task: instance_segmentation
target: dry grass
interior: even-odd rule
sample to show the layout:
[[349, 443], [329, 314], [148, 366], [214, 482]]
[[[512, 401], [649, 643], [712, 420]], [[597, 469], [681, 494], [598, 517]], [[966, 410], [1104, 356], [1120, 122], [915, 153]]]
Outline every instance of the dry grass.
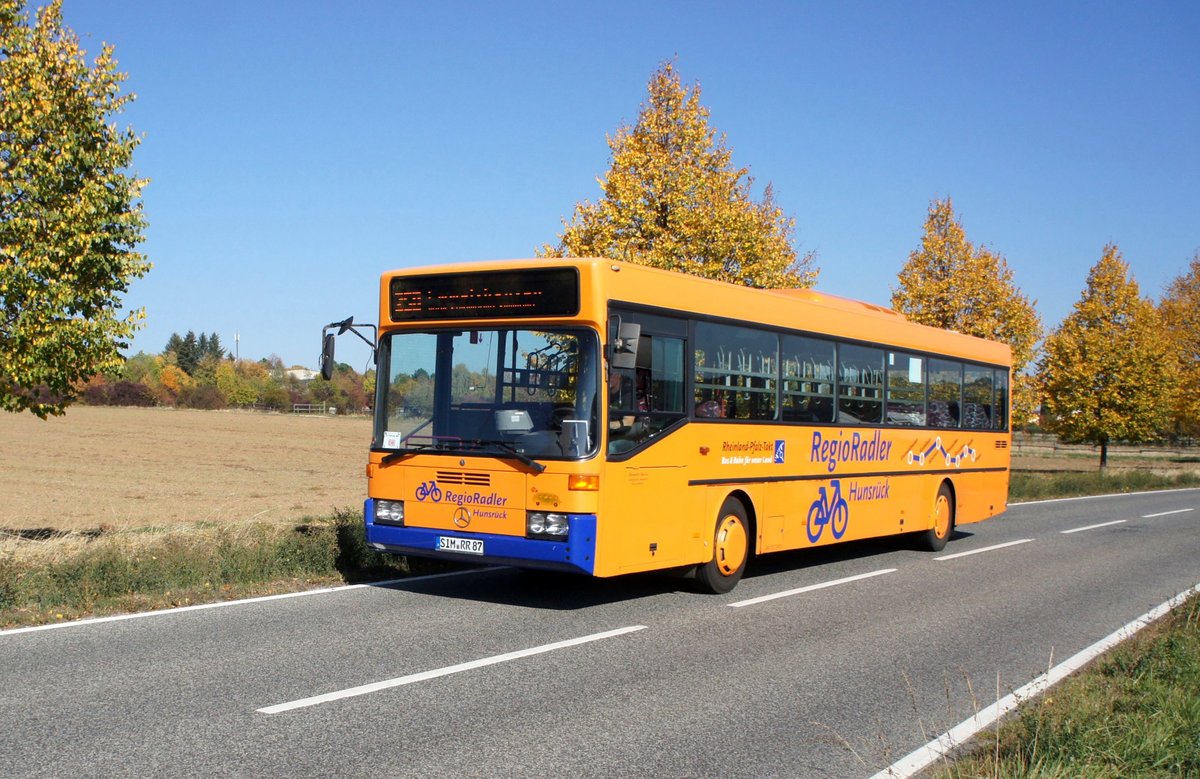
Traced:
[[49, 529], [68, 532], [166, 526], [193, 523], [234, 523], [295, 520], [360, 505], [366, 492], [365, 466], [372, 428], [369, 419], [154, 408], [121, 408], [76, 406], [63, 417], [42, 421], [31, 415], [0, 414], [0, 530]]

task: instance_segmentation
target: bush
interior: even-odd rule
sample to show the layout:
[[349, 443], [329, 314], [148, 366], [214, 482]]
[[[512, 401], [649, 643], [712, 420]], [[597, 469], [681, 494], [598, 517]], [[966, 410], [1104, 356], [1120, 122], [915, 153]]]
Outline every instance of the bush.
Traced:
[[108, 384], [101, 382], [94, 382], [88, 384], [82, 391], [80, 396], [84, 403], [94, 406], [109, 405], [109, 398], [110, 388]]
[[292, 401], [287, 390], [277, 385], [271, 385], [261, 394], [260, 403], [269, 409], [277, 411], [290, 411], [292, 406]]
[[110, 405], [147, 407], [156, 405], [156, 399], [151, 389], [145, 385], [135, 382], [123, 380], [110, 385], [109, 401]]
[[215, 385], [203, 384], [181, 390], [177, 403], [179, 407], [208, 410], [222, 409], [226, 407], [225, 399]]
[[82, 393], [82, 398], [87, 405], [122, 406], [130, 406], [147, 407], [157, 405], [157, 398], [150, 388], [141, 383], [125, 380], [121, 380], [113, 383], [98, 381], [87, 384]]

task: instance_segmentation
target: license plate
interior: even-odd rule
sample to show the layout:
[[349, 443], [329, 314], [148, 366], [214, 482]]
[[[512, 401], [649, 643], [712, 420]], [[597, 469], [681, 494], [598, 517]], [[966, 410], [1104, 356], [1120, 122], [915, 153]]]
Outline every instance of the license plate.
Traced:
[[437, 549], [441, 551], [448, 551], [478, 555], [484, 555], [484, 544], [483, 540], [477, 539], [468, 539], [453, 537], [439, 536], [437, 540]]

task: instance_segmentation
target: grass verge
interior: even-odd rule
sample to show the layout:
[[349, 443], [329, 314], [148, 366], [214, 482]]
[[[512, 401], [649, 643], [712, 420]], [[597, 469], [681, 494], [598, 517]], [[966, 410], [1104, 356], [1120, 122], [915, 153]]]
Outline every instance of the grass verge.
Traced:
[[981, 734], [970, 754], [930, 774], [938, 779], [1033, 777], [1041, 779], [1144, 777], [1200, 777], [1200, 598], [1193, 598], [1159, 622], [1147, 628], [1078, 675], [1071, 677], [1039, 699], [1028, 703], [997, 733]]
[[448, 570], [446, 564], [377, 553], [365, 544], [360, 512], [348, 510], [297, 525], [253, 523], [232, 526], [218, 523], [160, 529], [56, 536], [34, 539], [10, 539], [4, 542], [12, 549], [0, 549], [0, 627], [42, 624], [88, 616], [149, 610], [346, 583], [378, 580]]
[[1123, 493], [1191, 487], [1200, 487], [1200, 474], [1186, 472], [1168, 475], [1139, 470], [1107, 473], [1063, 471], [1059, 472], [1038, 472], [1016, 471], [1011, 472], [1009, 498], [1010, 502], [1094, 495]]

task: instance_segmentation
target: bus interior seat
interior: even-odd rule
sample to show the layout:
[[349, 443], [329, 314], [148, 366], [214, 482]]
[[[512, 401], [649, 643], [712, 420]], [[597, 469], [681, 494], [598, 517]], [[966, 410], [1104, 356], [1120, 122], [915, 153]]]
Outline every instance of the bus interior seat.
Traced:
[[953, 427], [957, 426], [957, 409], [951, 407], [958, 406], [947, 401], [937, 400], [931, 400], [928, 405], [928, 424], [933, 427]]
[[978, 403], [968, 402], [963, 404], [964, 411], [963, 420], [963, 426], [968, 428], [977, 429], [986, 429], [990, 428], [990, 416], [985, 406]]

